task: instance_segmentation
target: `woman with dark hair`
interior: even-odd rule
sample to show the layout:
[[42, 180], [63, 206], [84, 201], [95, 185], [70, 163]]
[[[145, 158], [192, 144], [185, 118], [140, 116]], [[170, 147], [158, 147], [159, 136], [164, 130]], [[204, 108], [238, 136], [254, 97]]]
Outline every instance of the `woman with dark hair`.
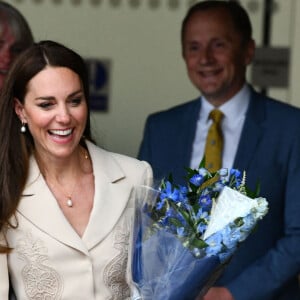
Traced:
[[126, 272], [128, 241], [131, 223], [128, 221], [133, 212], [134, 186], [151, 184], [152, 170], [148, 164], [126, 156], [105, 151], [92, 143], [89, 120], [88, 93], [88, 82], [84, 62], [78, 54], [60, 44], [50, 41], [43, 41], [32, 46], [19, 56], [9, 72], [0, 103], [0, 132], [1, 136], [0, 157], [0, 227], [1, 231], [0, 266], [0, 300], [8, 298], [9, 277], [18, 299], [126, 299], [130, 294], [126, 279]]
[[21, 13], [15, 8], [6, 2], [0, 1], [0, 89], [2, 88], [6, 75], [12, 63], [17, 56], [23, 51], [33, 44], [34, 40], [31, 30], [27, 22]]

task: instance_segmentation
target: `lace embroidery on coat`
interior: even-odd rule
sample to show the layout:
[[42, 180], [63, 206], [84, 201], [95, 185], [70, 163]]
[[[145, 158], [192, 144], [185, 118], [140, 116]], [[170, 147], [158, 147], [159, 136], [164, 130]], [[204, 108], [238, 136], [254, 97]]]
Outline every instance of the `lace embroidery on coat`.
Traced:
[[26, 264], [22, 270], [22, 277], [27, 297], [31, 300], [61, 300], [62, 285], [63, 287], [62, 281], [58, 273], [52, 268], [46, 265], [45, 263], [48, 259], [47, 253], [47, 249], [44, 245], [42, 241], [39, 239], [34, 240], [31, 234], [29, 232], [24, 239], [20, 240], [16, 248], [19, 258], [26, 262]]
[[104, 283], [111, 292], [111, 297], [107, 300], [116, 300], [125, 299], [130, 296], [130, 292], [126, 280], [126, 271], [128, 256], [129, 232], [124, 232], [124, 227], [123, 229], [119, 226], [115, 229], [114, 238], [114, 245], [113, 243], [114, 248], [118, 250], [119, 254], [114, 257], [106, 266], [104, 270], [103, 279], [104, 279]]

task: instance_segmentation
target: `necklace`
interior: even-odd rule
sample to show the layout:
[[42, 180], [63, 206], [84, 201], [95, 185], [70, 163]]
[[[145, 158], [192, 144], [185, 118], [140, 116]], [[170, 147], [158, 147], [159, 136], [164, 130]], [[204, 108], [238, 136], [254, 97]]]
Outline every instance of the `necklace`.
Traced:
[[[79, 177], [81, 176], [78, 175], [75, 180], [72, 188], [70, 193], [68, 194], [65, 193], [60, 184], [57, 184], [56, 186], [56, 190], [58, 188], [64, 196], [66, 198], [66, 202], [65, 202], [67, 207], [72, 208], [74, 204], [73, 201], [73, 194], [76, 186], [79, 180]], [[85, 160], [87, 160], [89, 157], [87, 150], [86, 152], [85, 150], [84, 155]], [[53, 187], [52, 188], [55, 192], [54, 186], [55, 188], [55, 185], [48, 180], [48, 184]]]
[[73, 207], [73, 204], [72, 195], [74, 191], [76, 185], [77, 179], [74, 183], [74, 185], [72, 191], [70, 195], [68, 195], [66, 203], [68, 207], [71, 207], [69, 208]]

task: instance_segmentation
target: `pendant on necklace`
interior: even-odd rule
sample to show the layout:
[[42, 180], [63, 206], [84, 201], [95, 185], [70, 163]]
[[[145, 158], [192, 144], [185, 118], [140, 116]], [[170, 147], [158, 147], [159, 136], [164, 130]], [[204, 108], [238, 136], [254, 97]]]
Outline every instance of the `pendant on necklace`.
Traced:
[[70, 196], [67, 201], [67, 206], [69, 207], [73, 207], [73, 202]]

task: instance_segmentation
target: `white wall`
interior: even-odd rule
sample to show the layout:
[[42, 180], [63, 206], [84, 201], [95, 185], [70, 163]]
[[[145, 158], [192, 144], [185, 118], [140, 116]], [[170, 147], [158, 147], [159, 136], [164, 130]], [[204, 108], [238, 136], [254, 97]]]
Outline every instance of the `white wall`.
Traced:
[[[98, 143], [110, 150], [135, 156], [142, 136], [143, 127], [146, 117], [149, 113], [181, 103], [198, 96], [198, 93], [188, 80], [180, 51], [180, 25], [191, 0], [10, 0], [9, 2], [18, 8], [28, 20], [32, 28], [36, 40], [45, 39], [54, 39], [71, 47], [86, 58], [109, 58], [112, 62], [110, 105], [108, 113], [92, 113], [93, 132]], [[281, 90], [272, 90], [270, 94], [277, 96], [283, 100], [300, 106], [300, 100], [298, 96], [300, 89], [297, 80], [300, 76], [300, 41], [295, 41], [295, 36], [300, 36], [300, 5], [297, 0], [280, 0], [280, 8], [274, 22], [276, 33], [273, 39], [286, 45], [293, 45], [293, 64], [291, 85], [289, 89]], [[254, 35], [257, 40], [261, 41], [262, 8], [262, 0], [258, 0], [258, 11], [250, 13], [254, 29]], [[247, 7], [252, 0], [245, 0], [241, 2]], [[297, 29], [295, 18], [297, 14], [297, 21]]]
[[291, 101], [290, 102], [295, 105], [300, 106], [300, 0], [294, 0], [294, 3], [292, 13], [292, 17], [293, 23], [291, 36], [293, 37], [291, 40], [292, 60], [292, 64], [290, 80], [291, 80], [290, 88], [289, 97]]

